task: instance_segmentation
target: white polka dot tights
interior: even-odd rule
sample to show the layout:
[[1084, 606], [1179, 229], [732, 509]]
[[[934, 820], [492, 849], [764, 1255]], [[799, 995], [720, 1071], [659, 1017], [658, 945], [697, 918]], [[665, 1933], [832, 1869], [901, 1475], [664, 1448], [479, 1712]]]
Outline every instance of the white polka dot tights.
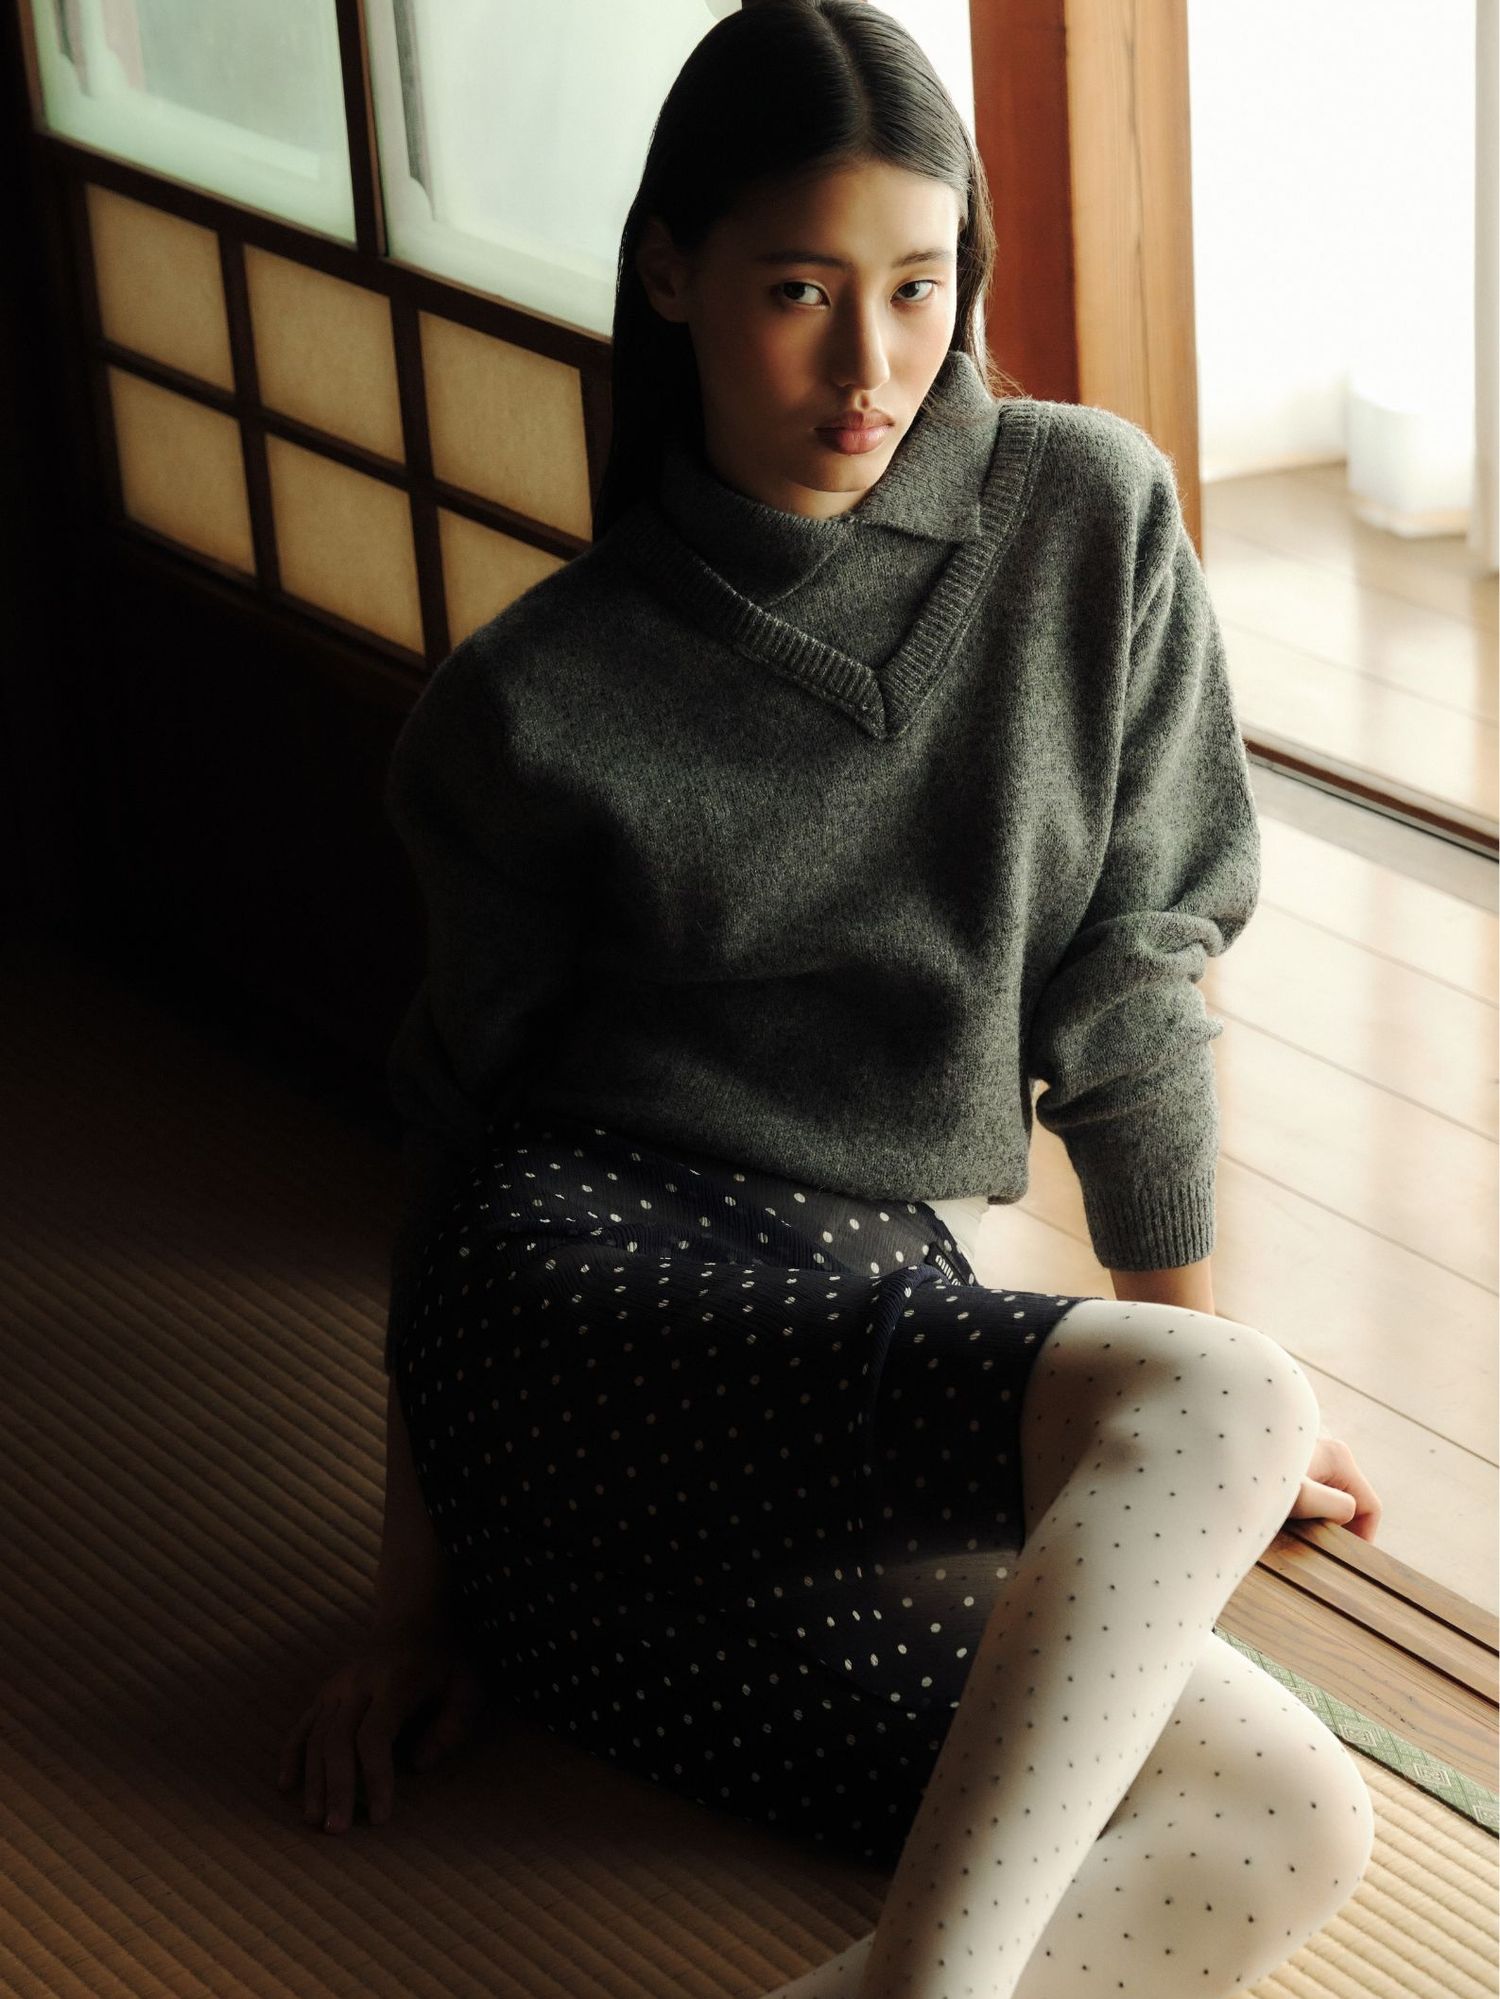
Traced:
[[1319, 1428], [1318, 1402], [1303, 1371], [1278, 1343], [1248, 1325], [1186, 1308], [1089, 1298], [1072, 1305], [1051, 1331], [1029, 1379], [1020, 1419], [1026, 1538], [994, 1602], [872, 1935], [771, 1994], [771, 1999], [1119, 1999], [1218, 1999], [1281, 1966], [1355, 1892], [1374, 1839], [1371, 1797], [1352, 1757], [1316, 1714], [1212, 1632], [1217, 1615], [1288, 1517]]

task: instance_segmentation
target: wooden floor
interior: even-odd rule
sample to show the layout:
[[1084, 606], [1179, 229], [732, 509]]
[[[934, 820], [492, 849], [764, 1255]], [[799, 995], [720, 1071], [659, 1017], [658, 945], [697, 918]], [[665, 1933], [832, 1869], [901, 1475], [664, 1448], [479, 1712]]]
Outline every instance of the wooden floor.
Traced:
[[[1317, 1389], [1327, 1429], [1347, 1440], [1386, 1507], [1377, 1545], [1491, 1611], [1497, 1604], [1497, 869], [1488, 858], [1256, 765], [1264, 860], [1262, 901], [1231, 951], [1210, 962], [1201, 990], [1225, 1031], [1214, 1045], [1223, 1120], [1214, 1274], [1217, 1310], [1267, 1330], [1300, 1359]], [[1269, 725], [1479, 818], [1495, 812], [1495, 579], [1477, 584], [1456, 540], [1403, 544], [1351, 520], [1340, 465], [1217, 483], [1205, 489], [1205, 568], [1221, 618], [1245, 734]], [[1029, 1193], [1015, 1210], [992, 1209], [982, 1229], [979, 1266], [1015, 1284], [1111, 1294], [1089, 1246], [1080, 1195], [1061, 1143], [1037, 1128]]]
[[1286, 747], [1494, 836], [1497, 817], [1497, 582], [1460, 535], [1407, 540], [1359, 521], [1350, 505], [1345, 464], [1341, 461], [1207, 483], [1203, 490], [1203, 557], [1225, 638], [1247, 738]]

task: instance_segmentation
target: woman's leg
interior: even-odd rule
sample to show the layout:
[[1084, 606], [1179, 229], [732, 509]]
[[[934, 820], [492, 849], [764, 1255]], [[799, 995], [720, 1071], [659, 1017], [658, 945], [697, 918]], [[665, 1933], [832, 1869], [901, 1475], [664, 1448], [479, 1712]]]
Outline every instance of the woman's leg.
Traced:
[[[1310, 1708], [1212, 1632], [1169, 1722], [1069, 1884], [1015, 1986], [1015, 1999], [1113, 1999], [1191, 1993], [1207, 1999], [1238, 1992], [1285, 1962], [1345, 1904], [1366, 1870], [1375, 1826], [1369, 1793], [1352, 1755]], [[824, 1964], [777, 1988], [768, 1999], [855, 1999], [869, 1963], [873, 1931]]]
[[1205, 1999], [1237, 1993], [1285, 1963], [1352, 1896], [1368, 1864], [1375, 1818], [1367, 1787], [1353, 1756], [1310, 1708], [1212, 1632], [1166, 1728], [1062, 1898], [1016, 1987], [1016, 1999], [1120, 1999], [1120, 1995], [1203, 1995]]
[[[1242, 1770], [1276, 1763], [1279, 1801], [1213, 1779], [1225, 1731], [1213, 1691], [1217, 1661], [1207, 1648], [1214, 1619], [1286, 1518], [1311, 1452], [1320, 1413], [1310, 1383], [1285, 1350], [1250, 1326], [1183, 1308], [1089, 1299], [1069, 1309], [1050, 1334], [1029, 1379], [1020, 1425], [1028, 1533], [989, 1619], [861, 1968], [858, 1945], [810, 1977], [836, 1974], [863, 1999], [1086, 1999], [1094, 1992], [1229, 1994], [1254, 1958], [1244, 1934], [1265, 1924], [1280, 1963], [1354, 1890], [1372, 1835], [1367, 1792], [1343, 1746], [1292, 1697], [1234, 1709], [1266, 1734], [1239, 1759]], [[1157, 1882], [1142, 1870], [1166, 1819], [1126, 1797], [1164, 1762], [1170, 1720], [1189, 1725], [1202, 1712], [1197, 1791], [1218, 1783], [1227, 1801], [1195, 1797], [1199, 1824], [1230, 1828], [1242, 1875], [1267, 1881], [1265, 1908], [1243, 1908], [1232, 1896], [1221, 1935], [1208, 1908], [1181, 1917], [1182, 1954], [1173, 1942], [1176, 1900], [1148, 1927]], [[1297, 1823], [1283, 1765], [1299, 1743], [1309, 1769], [1326, 1754]], [[1295, 1875], [1276, 1872], [1261, 1836], [1273, 1806]], [[1065, 1940], [1068, 1923], [1099, 1938], [1100, 1964]], [[1217, 1951], [1204, 1956], [1201, 1918], [1215, 1935]], [[1110, 1907], [1129, 1903], [1139, 1936]], [[1196, 1860], [1174, 1870], [1187, 1890]], [[1305, 1885], [1322, 1857], [1322, 1884]]]

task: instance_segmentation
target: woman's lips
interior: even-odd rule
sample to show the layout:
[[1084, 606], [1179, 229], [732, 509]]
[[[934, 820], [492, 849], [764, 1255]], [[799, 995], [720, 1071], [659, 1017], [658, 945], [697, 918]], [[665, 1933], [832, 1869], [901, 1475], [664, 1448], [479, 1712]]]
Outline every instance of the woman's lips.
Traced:
[[815, 433], [828, 447], [843, 453], [853, 455], [865, 453], [877, 447], [889, 434], [893, 426], [887, 423], [877, 423], [868, 427], [840, 426], [819, 427]]

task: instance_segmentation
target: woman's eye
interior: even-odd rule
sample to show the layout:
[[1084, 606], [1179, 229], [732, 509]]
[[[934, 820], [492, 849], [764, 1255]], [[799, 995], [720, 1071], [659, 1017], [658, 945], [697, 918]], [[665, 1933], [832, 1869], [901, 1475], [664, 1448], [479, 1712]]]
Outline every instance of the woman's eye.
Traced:
[[[796, 291], [818, 291], [822, 289], [809, 281], [795, 281], [785, 281], [778, 289], [779, 295], [784, 296], [788, 293]], [[935, 288], [940, 281], [930, 278], [911, 280], [897, 290], [905, 293], [911, 286], [924, 285]], [[904, 302], [913, 304], [925, 302], [933, 294], [930, 290], [919, 298], [908, 298]], [[789, 304], [800, 304], [805, 301], [795, 299], [786, 299]]]

